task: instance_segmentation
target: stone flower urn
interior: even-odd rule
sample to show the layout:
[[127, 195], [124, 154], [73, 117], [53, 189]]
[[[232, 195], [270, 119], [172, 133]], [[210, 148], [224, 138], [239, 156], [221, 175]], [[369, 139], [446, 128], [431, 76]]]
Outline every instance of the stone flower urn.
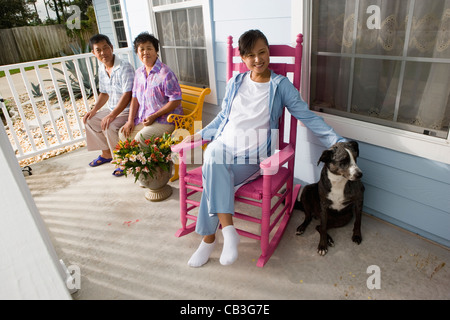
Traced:
[[172, 168], [173, 164], [170, 163], [169, 171], [165, 171], [158, 166], [156, 170], [153, 174], [153, 178], [149, 176], [145, 177], [142, 173], [139, 177], [139, 180], [142, 186], [148, 189], [145, 195], [145, 198], [150, 201], [161, 201], [166, 199], [172, 195], [172, 190], [171, 186], [167, 184], [172, 175]]

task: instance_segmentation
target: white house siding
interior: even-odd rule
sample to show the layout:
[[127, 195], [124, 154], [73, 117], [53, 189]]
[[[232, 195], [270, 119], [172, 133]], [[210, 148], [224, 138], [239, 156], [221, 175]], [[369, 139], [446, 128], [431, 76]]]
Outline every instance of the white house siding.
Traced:
[[[133, 42], [137, 35], [142, 32], [146, 31], [152, 34], [154, 33], [152, 23], [150, 16], [150, 12], [149, 3], [147, 0], [139, 0], [127, 1], [121, 0], [121, 6], [124, 22], [127, 38], [129, 48], [133, 48]], [[134, 64], [135, 68], [141, 66], [142, 64], [135, 54], [133, 56], [134, 60]]]
[[218, 103], [220, 104], [225, 94], [226, 78], [226, 53], [227, 39], [230, 34], [233, 38], [234, 47], [236, 46], [240, 35], [250, 29], [260, 29], [266, 36], [270, 44], [295, 44], [295, 35], [291, 35], [291, 0], [279, 0], [275, 1], [271, 0], [246, 1], [236, 0], [213, 0], [213, 25], [215, 40], [216, 58], [215, 56], [218, 94]]
[[125, 1], [121, 0], [121, 5], [124, 23], [127, 27], [126, 28], [129, 46], [132, 47], [133, 41], [138, 34], [145, 31], [153, 34], [152, 20], [151, 22], [150, 13], [149, 2], [146, 0], [141, 0]]
[[[450, 247], [450, 165], [365, 143], [360, 141], [360, 155], [359, 164], [364, 173], [363, 181], [366, 187], [364, 211], [368, 213], [444, 245]], [[211, 0], [211, 15], [215, 48], [215, 63], [219, 105], [223, 98], [226, 82], [226, 42], [229, 35], [233, 36], [235, 45], [241, 33], [249, 29], [259, 29], [267, 35], [270, 44], [294, 44], [296, 33], [294, 25], [301, 26], [296, 15], [292, 14], [293, 8], [299, 8], [290, 0], [249, 0], [245, 1], [235, 0]], [[312, 134], [303, 127], [299, 125], [295, 175], [296, 180], [304, 184], [311, 183], [318, 180], [321, 167], [317, 162], [324, 148]], [[141, 1], [127, 1], [127, 10], [131, 13], [142, 9]], [[354, 136], [359, 136], [355, 131]]]

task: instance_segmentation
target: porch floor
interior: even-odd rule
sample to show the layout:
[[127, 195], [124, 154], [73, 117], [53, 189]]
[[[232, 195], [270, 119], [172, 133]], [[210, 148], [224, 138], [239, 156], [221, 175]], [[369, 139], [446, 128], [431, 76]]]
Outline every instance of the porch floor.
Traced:
[[[255, 267], [260, 253], [258, 241], [241, 237], [238, 260], [231, 266], [220, 266], [219, 259], [223, 241], [219, 231], [218, 243], [209, 262], [200, 269], [187, 267], [187, 261], [200, 242], [200, 236], [194, 233], [180, 238], [174, 236], [180, 226], [178, 182], [170, 183], [174, 194], [163, 202], [150, 202], [144, 198], [145, 190], [134, 183], [134, 178], [112, 177], [113, 165], [106, 164], [96, 168], [89, 167], [88, 163], [97, 156], [97, 152], [88, 152], [85, 147], [75, 151], [32, 165], [32, 175], [26, 179], [37, 206], [47, 226], [57, 254], [66, 264], [80, 266], [82, 287], [72, 297], [77, 300], [98, 299], [227, 299], [287, 300], [296, 299], [384, 299], [450, 299], [450, 250], [367, 215], [363, 216], [362, 230], [363, 242], [358, 246], [351, 241], [352, 225], [329, 231], [336, 243], [323, 258], [317, 254], [318, 234], [314, 229], [314, 221], [302, 236], [295, 236], [296, 227], [303, 221], [303, 212], [295, 210], [279, 246], [264, 268]], [[380, 266], [381, 289], [369, 289], [366, 284], [370, 275], [367, 270], [370, 265]]]

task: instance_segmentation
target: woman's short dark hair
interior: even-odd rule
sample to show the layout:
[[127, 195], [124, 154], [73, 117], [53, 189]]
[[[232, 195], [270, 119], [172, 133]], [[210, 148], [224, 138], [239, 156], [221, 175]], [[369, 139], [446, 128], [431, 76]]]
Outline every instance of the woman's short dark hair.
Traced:
[[155, 48], [156, 52], [159, 52], [159, 40], [152, 35], [147, 32], [142, 32], [135, 38], [133, 44], [135, 52], [137, 53], [137, 50], [140, 44], [142, 44], [148, 42], [152, 43], [153, 47]]
[[268, 41], [265, 35], [259, 30], [249, 30], [240, 36], [238, 43], [239, 51], [241, 56], [244, 56], [250, 53], [254, 46], [257, 41], [257, 40], [262, 39], [269, 48], [269, 46]]
[[102, 41], [106, 41], [108, 45], [112, 47], [112, 44], [108, 36], [107, 36], [103, 34], [99, 34], [92, 36], [89, 41], [89, 43], [91, 50], [93, 50], [93, 46], [98, 43]]

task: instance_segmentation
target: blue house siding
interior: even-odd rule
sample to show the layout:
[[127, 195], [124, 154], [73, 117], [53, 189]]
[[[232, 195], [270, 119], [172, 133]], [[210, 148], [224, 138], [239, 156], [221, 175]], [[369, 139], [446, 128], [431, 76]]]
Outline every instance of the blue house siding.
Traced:
[[364, 174], [363, 181], [366, 187], [364, 212], [375, 216], [447, 246], [450, 246], [450, 165], [445, 164], [409, 155], [360, 142], [360, 158], [358, 163]]
[[[450, 165], [421, 158], [365, 143], [359, 141], [360, 153], [358, 164], [363, 172], [363, 182], [365, 186], [364, 212], [379, 218], [441, 244], [450, 247]], [[295, 175], [297, 182], [304, 185], [318, 181], [323, 164], [316, 165], [324, 148], [316, 138], [301, 125], [297, 137], [296, 164]]]
[[112, 27], [112, 23], [108, 6], [108, 1], [106, 0], [100, 1], [96, 0], [98, 1], [93, 1], [94, 10], [95, 10], [96, 17], [99, 33], [103, 34], [109, 37], [114, 46], [117, 42], [116, 40], [114, 31]]

